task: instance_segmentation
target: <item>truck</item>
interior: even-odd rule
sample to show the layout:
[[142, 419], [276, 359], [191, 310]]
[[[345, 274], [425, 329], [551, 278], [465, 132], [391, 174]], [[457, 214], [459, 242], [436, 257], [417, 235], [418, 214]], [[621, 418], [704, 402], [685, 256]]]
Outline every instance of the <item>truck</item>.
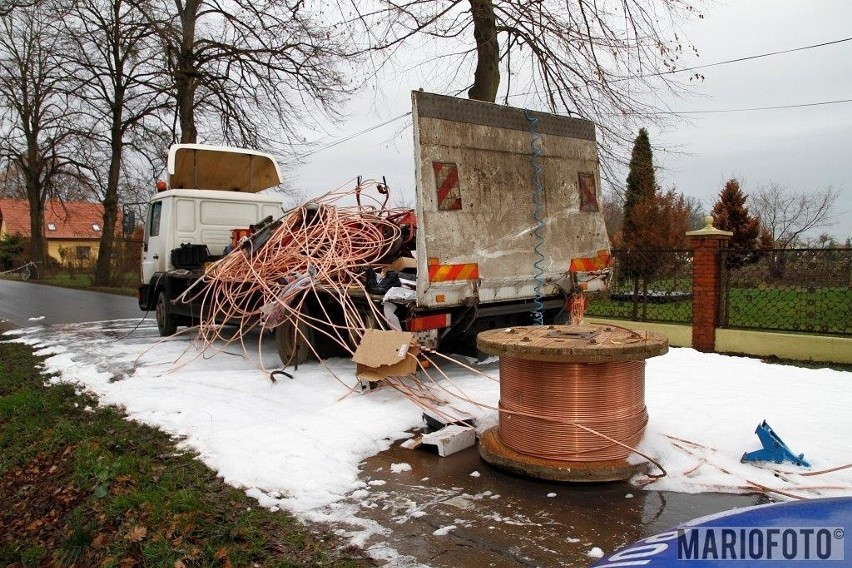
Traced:
[[[485, 329], [565, 321], [568, 297], [578, 291], [605, 289], [609, 279], [609, 243], [600, 206], [601, 185], [594, 123], [580, 119], [416, 91], [412, 93], [415, 176], [414, 246], [409, 257], [397, 259], [391, 267], [409, 273], [414, 291], [394, 303], [393, 312], [402, 330], [413, 332], [423, 345], [466, 353], [475, 348], [475, 335]], [[235, 245], [233, 232], [285, 214], [280, 197], [267, 191], [281, 183], [281, 173], [273, 156], [250, 150], [180, 143], [169, 150], [168, 186], [152, 196], [146, 216], [139, 301], [141, 310], [155, 310], [159, 333], [167, 336], [205, 316], [198, 305], [177, 298], [202, 278], [205, 264], [222, 256]], [[284, 322], [276, 331], [278, 352], [284, 363], [302, 362], [310, 351], [323, 352], [323, 334], [293, 333], [291, 322]], [[381, 313], [384, 293], [353, 293], [367, 312]], [[304, 349], [304, 341], [317, 341], [312, 350]], [[389, 265], [369, 267], [380, 273]]]

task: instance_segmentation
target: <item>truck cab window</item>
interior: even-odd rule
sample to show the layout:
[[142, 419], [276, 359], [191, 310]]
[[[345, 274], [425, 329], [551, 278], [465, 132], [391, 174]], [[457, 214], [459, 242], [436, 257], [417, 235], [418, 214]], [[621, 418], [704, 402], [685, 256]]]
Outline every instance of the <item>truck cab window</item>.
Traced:
[[157, 201], [152, 204], [149, 222], [149, 227], [148, 236], [158, 236], [160, 231], [160, 222], [162, 205], [162, 201]]

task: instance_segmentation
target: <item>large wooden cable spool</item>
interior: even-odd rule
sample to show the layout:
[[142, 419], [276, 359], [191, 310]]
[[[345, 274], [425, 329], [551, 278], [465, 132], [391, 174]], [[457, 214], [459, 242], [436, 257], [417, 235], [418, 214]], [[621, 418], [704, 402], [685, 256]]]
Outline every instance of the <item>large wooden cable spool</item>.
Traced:
[[644, 359], [668, 352], [668, 340], [660, 334], [634, 331], [616, 326], [584, 325], [580, 326], [537, 326], [486, 331], [477, 336], [479, 350], [500, 357], [500, 418], [498, 426], [486, 431], [481, 439], [480, 454], [488, 463], [513, 472], [545, 479], [572, 481], [600, 481], [630, 478], [638, 469], [626, 461], [633, 447], [641, 440], [648, 417], [644, 401]]

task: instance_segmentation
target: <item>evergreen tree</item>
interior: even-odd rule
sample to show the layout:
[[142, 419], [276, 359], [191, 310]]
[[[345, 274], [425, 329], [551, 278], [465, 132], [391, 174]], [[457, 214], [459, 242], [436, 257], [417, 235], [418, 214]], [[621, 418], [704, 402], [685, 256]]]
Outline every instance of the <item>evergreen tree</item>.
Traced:
[[760, 220], [755, 216], [751, 216], [745, 204], [747, 197], [741, 190], [739, 182], [733, 178], [727, 181], [712, 209], [715, 227], [722, 230], [734, 232], [727, 248], [731, 251], [727, 256], [727, 265], [731, 268], [741, 266], [757, 260], [758, 256], [752, 252], [759, 248], [758, 240], [761, 232]]
[[637, 209], [643, 203], [654, 197], [657, 191], [652, 152], [646, 128], [641, 128], [634, 142], [629, 168], [625, 197], [623, 221], [623, 244], [625, 248], [639, 248], [642, 244], [643, 229], [645, 222], [638, 213]]
[[663, 251], [684, 247], [685, 243], [685, 233], [688, 228], [689, 206], [684, 198], [673, 188], [665, 192], [657, 185], [653, 163], [653, 157], [647, 130], [642, 128], [634, 142], [625, 196], [621, 245], [626, 250], [619, 260], [619, 270], [632, 280], [632, 319], [637, 320], [639, 304], [642, 306], [642, 320], [647, 320], [647, 306], [651, 281], [656, 274], [675, 268], [669, 265], [673, 256]]

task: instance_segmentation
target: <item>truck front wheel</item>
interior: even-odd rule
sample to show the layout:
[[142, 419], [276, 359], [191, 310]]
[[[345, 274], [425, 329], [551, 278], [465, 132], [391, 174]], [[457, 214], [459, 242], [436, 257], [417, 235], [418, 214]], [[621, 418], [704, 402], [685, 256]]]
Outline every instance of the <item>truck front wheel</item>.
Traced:
[[174, 335], [177, 330], [177, 316], [171, 314], [170, 304], [164, 291], [160, 291], [158, 295], [155, 311], [156, 319], [159, 335], [163, 337]]
[[292, 320], [288, 319], [279, 325], [275, 331], [276, 344], [279, 357], [285, 366], [297, 365], [305, 363], [308, 359], [310, 354], [310, 348], [306, 337], [310, 337], [308, 327], [301, 319], [296, 325]]

